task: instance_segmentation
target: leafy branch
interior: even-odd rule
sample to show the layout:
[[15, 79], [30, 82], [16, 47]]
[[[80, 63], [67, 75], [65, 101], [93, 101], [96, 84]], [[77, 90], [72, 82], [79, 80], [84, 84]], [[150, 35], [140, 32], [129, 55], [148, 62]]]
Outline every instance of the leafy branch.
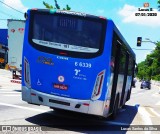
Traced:
[[[57, 1], [58, 0], [54, 0], [55, 4], [54, 8], [52, 5], [51, 5], [43, 1], [43, 5], [48, 9], [60, 9], [60, 7]], [[71, 10], [71, 8], [67, 3], [66, 8], [63, 8], [63, 10]]]
[[160, 0], [157, 1], [158, 5], [158, 9], [160, 12]]

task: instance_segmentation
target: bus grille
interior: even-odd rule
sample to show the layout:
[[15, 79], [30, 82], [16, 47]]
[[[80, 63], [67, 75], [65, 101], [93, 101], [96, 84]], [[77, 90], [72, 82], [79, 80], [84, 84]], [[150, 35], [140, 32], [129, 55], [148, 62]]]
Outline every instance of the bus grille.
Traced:
[[63, 105], [70, 106], [70, 103], [61, 101], [50, 99], [49, 98], [49, 102], [59, 104]]

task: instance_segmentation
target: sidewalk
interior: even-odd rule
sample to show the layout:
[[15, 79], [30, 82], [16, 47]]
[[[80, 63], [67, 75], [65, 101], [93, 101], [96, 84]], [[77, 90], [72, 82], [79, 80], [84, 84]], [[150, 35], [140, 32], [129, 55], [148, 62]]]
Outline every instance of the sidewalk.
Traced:
[[13, 80], [12, 77], [12, 72], [8, 70], [2, 69], [0, 69], [0, 90], [8, 90], [12, 89], [10, 90], [15, 89], [21, 89], [21, 84], [16, 83], [12, 83], [11, 80]]
[[157, 87], [159, 91], [159, 95], [160, 93], [160, 81], [157, 81], [151, 80], [151, 83], [156, 86], [157, 86]]

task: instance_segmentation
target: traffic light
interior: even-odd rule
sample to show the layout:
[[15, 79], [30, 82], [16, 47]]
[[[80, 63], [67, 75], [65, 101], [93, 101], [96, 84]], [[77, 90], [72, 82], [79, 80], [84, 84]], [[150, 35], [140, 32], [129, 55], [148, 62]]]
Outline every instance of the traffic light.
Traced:
[[138, 48], [140, 45], [141, 47], [142, 37], [137, 37], [137, 44]]

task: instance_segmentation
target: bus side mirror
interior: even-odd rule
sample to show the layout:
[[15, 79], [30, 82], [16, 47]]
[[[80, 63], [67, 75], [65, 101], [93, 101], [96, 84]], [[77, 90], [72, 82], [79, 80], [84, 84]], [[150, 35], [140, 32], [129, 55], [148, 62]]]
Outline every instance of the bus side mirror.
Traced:
[[27, 13], [25, 11], [24, 16], [26, 20], [28, 17]]
[[137, 46], [140, 47], [142, 42], [142, 37], [137, 37]]
[[138, 73], [138, 66], [136, 62], [135, 64], [134, 73], [134, 78]]
[[138, 72], [138, 67], [136, 67], [135, 70], [135, 74], [139, 73]]

